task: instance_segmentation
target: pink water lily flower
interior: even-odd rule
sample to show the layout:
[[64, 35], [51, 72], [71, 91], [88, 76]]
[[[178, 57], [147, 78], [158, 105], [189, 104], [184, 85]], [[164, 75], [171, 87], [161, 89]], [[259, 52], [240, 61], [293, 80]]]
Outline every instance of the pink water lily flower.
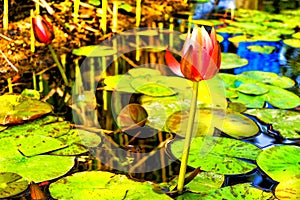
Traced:
[[33, 30], [36, 40], [41, 43], [47, 44], [47, 45], [51, 43], [55, 36], [54, 33], [53, 26], [43, 17], [39, 15], [32, 19]]
[[173, 73], [179, 76], [184, 77], [190, 80], [198, 82], [202, 80], [207, 80], [213, 78], [218, 72], [220, 68], [221, 62], [221, 50], [219, 45], [217, 41], [216, 32], [214, 28], [212, 28], [210, 35], [203, 26], [200, 28], [196, 27], [193, 29], [192, 34], [188, 33], [187, 37], [183, 46], [182, 53], [182, 59], [180, 63], [175, 59], [170, 51], [166, 50], [165, 58], [167, 64]]

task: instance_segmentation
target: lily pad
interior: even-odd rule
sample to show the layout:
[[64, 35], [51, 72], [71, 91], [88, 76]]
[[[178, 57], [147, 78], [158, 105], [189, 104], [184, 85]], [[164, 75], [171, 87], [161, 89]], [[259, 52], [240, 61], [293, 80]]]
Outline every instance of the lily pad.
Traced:
[[12, 124], [17, 124], [24, 123], [24, 121], [37, 119], [38, 118], [52, 111], [52, 107], [50, 104], [36, 100], [33, 100], [25, 98], [20, 95], [9, 95], [8, 94], [0, 96], [0, 103], [2, 110], [1, 108], [0, 115], [0, 123], [1, 125]]
[[81, 47], [77, 49], [73, 49], [72, 53], [75, 55], [79, 56], [94, 57], [98, 57], [111, 56], [117, 53], [117, 50], [110, 47], [110, 46], [92, 45], [91, 46], [87, 46]]
[[40, 135], [28, 135], [26, 136], [21, 136], [16, 138], [14, 142], [19, 151], [24, 155], [28, 157], [28, 156], [32, 156], [52, 151], [66, 147], [66, 145], [61, 141], [57, 139], [51, 137], [47, 137]]
[[267, 93], [269, 90], [262, 84], [246, 83], [244, 83], [240, 85], [237, 89], [238, 91], [243, 93], [246, 94], [261, 95]]
[[109, 76], [105, 77], [104, 81], [105, 87], [106, 90], [122, 92], [133, 93], [137, 92], [131, 87], [130, 83], [132, 79], [133, 81], [133, 77], [128, 75], [117, 75], [113, 76]]
[[22, 176], [19, 175], [15, 173], [9, 172], [0, 172], [0, 198], [6, 198], [14, 196], [24, 191], [28, 188], [28, 183], [27, 181], [22, 179]]
[[65, 135], [63, 135], [57, 138], [57, 139], [61, 140], [64, 144], [68, 145], [67, 147], [51, 152], [51, 155], [79, 155], [88, 151], [88, 147], [97, 147], [101, 142], [101, 138], [98, 134], [91, 132], [83, 130], [77, 129], [72, 129]]
[[156, 193], [152, 190], [153, 186], [149, 183], [145, 182], [143, 183], [137, 182], [130, 180], [124, 175], [117, 175], [109, 172], [93, 171], [88, 172], [81, 172], [74, 174], [71, 176], [65, 177], [51, 184], [49, 189], [52, 197], [56, 199], [69, 199], [78, 200], [91, 199], [95, 200], [112, 199], [120, 200], [124, 199], [129, 200], [148, 199], [150, 198], [154, 200], [167, 199], [171, 199], [170, 197], [164, 194], [160, 194]]
[[298, 33], [294, 33], [293, 36], [292, 34], [293, 38], [300, 39], [300, 32], [296, 32]]
[[[245, 116], [239, 113], [231, 111], [224, 112], [223, 110], [219, 109], [199, 109], [198, 114], [196, 118], [194, 127], [197, 128], [197, 132], [194, 131], [195, 137], [209, 135], [213, 135], [215, 127], [216, 128], [229, 135], [235, 138], [243, 138], [250, 137], [257, 134], [259, 130], [256, 124], [252, 120]], [[188, 112], [176, 112], [169, 117], [166, 124], [168, 129], [173, 132], [185, 137], [188, 118]]]
[[251, 45], [252, 46], [247, 46], [247, 47], [250, 51], [259, 53], [264, 54], [269, 54], [274, 53], [272, 52], [276, 49], [275, 48], [274, 46], [265, 46]]
[[285, 181], [280, 182], [276, 187], [275, 190], [275, 196], [280, 199], [295, 200], [300, 199], [300, 181], [299, 177], [295, 176], [290, 179], [288, 179]]
[[[188, 165], [196, 168], [199, 167], [203, 170], [207, 171], [211, 171], [215, 172], [219, 174], [234, 174], [245, 173], [251, 171], [257, 166], [239, 159], [240, 158], [255, 160], [258, 155], [261, 151], [258, 147], [248, 143], [233, 139], [217, 137], [211, 137], [207, 136], [205, 137], [199, 137], [193, 138], [190, 148], [188, 163]], [[170, 144], [170, 149], [172, 153], [176, 158], [180, 159], [183, 151], [184, 145], [185, 140], [174, 141], [174, 142]]]
[[221, 188], [212, 193], [211, 193], [205, 197], [205, 199], [210, 200], [214, 200], [233, 199], [253, 199], [268, 200], [272, 198], [273, 194], [270, 192], [265, 192], [259, 189], [255, 188], [249, 184], [247, 183], [243, 183], [245, 184], [238, 184], [233, 186], [229, 186]]
[[0, 132], [8, 128], [9, 127], [5, 126], [0, 125]]
[[148, 68], [132, 68], [134, 69], [130, 69], [128, 72], [128, 74], [132, 76], [132, 77], [136, 77], [147, 76], [147, 77], [152, 76], [156, 76], [161, 75], [160, 71], [154, 69]]
[[300, 158], [300, 147], [294, 146], [275, 146], [262, 151], [260, 154], [257, 158], [257, 163], [260, 168], [269, 176], [274, 180], [279, 181], [279, 182], [286, 181], [293, 178], [294, 176], [299, 177], [300, 177], [300, 166], [299, 162]]
[[300, 97], [295, 94], [292, 92], [285, 90], [281, 88], [272, 86], [268, 86], [269, 88], [269, 92], [265, 94], [266, 98], [266, 102], [267, 101], [274, 106], [278, 108], [285, 109], [289, 109], [294, 108], [300, 105]]
[[286, 138], [291, 138], [297, 139], [295, 138], [300, 138], [300, 117], [299, 112], [286, 110], [274, 109], [251, 109], [246, 111], [247, 114], [253, 115], [257, 117], [264, 122], [270, 124], [272, 124], [273, 128], [274, 129], [278, 131]]
[[261, 95], [259, 96], [255, 96], [244, 94], [239, 92], [238, 94], [238, 98], [230, 98], [231, 103], [232, 102], [236, 102], [244, 104], [247, 108], [263, 108], [263, 107], [265, 103], [265, 96]]
[[39, 100], [40, 98], [40, 93], [36, 90], [28, 89], [24, 89], [21, 94], [22, 96], [27, 97], [31, 99], [34, 99]]
[[191, 182], [186, 185], [186, 187], [189, 191], [197, 193], [206, 194], [207, 194], [221, 187], [225, 179], [225, 176], [220, 174], [217, 174], [213, 172], [200, 172]]
[[132, 81], [131, 84], [131, 85], [134, 89], [140, 93], [150, 96], [160, 97], [167, 96], [171, 96], [176, 94], [176, 92], [170, 88], [162, 84], [154, 83], [145, 82], [143, 85], [140, 85], [139, 82]]
[[[13, 172], [19, 174], [27, 180], [36, 182], [40, 182], [57, 178], [67, 173], [74, 165], [74, 157], [64, 156], [39, 155], [32, 156], [30, 157], [26, 157], [19, 152], [18, 148], [15, 144], [15, 138], [7, 137], [9, 138], [4, 138], [0, 139], [0, 156], [1, 154], [0, 163], [0, 171]], [[41, 153], [45, 152], [42, 148]], [[36, 155], [39, 152], [35, 152]]]
[[292, 38], [293, 39], [285, 39], [283, 40], [284, 44], [285, 44], [293, 48], [300, 48], [300, 39], [296, 39]]
[[244, 76], [258, 81], [261, 82], [283, 88], [289, 88], [294, 86], [295, 84], [295, 82], [291, 79], [285, 76], [279, 76], [278, 74], [271, 72], [253, 71], [246, 71], [248, 72], [244, 72], [239, 76]]
[[242, 67], [248, 64], [248, 60], [244, 58], [242, 58], [236, 54], [232, 53], [222, 53], [221, 56], [221, 60], [222, 60], [220, 69], [230, 69]]

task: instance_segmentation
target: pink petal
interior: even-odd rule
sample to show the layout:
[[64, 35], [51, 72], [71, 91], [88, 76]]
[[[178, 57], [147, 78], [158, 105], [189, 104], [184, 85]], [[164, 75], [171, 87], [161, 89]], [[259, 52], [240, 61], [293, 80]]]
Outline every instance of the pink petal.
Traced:
[[184, 77], [184, 76], [181, 71], [180, 67], [180, 63], [174, 58], [172, 54], [169, 50], [170, 49], [167, 49], [165, 55], [165, 57], [166, 63], [173, 73], [177, 75], [178, 76]]
[[209, 52], [211, 52], [213, 50], [213, 46], [212, 41], [208, 33], [202, 25], [201, 30], [201, 35], [197, 36], [199, 37], [198, 41], [199, 40], [201, 41], [200, 45]]

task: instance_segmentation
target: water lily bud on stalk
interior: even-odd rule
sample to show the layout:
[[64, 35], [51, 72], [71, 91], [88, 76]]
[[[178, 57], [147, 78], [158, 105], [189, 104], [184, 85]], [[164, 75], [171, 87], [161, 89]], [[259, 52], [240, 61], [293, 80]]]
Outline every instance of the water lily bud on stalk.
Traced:
[[179, 175], [177, 189], [179, 194], [182, 194], [185, 180], [185, 176], [187, 165], [190, 146], [192, 135], [195, 116], [197, 108], [198, 84], [200, 80], [207, 80], [213, 78], [218, 72], [220, 68], [221, 62], [221, 52], [220, 47], [217, 41], [215, 29], [213, 27], [210, 34], [206, 31], [203, 26], [200, 28], [197, 27], [193, 29], [192, 34], [188, 33], [187, 37], [183, 46], [182, 53], [182, 58], [180, 64], [173, 56], [168, 49], [165, 55], [166, 62], [172, 72], [181, 77], [183, 77], [193, 81], [193, 90], [189, 115], [187, 126], [185, 139], [184, 148], [182, 155]]
[[213, 27], [210, 34], [210, 36], [203, 26], [200, 28], [197, 27], [193, 29], [192, 34], [188, 33], [187, 37], [183, 46], [182, 53], [182, 59], [180, 63], [175, 59], [169, 50], [167, 50], [165, 56], [167, 64], [172, 71], [177, 75], [197, 82], [203, 80], [211, 79], [216, 75], [220, 68], [221, 60], [221, 52], [220, 47], [217, 41], [216, 32]]
[[61, 74], [64, 82], [66, 86], [69, 86], [68, 80], [66, 76], [65, 72], [61, 64], [58, 59], [58, 58], [51, 45], [51, 43], [55, 36], [53, 27], [46, 19], [39, 15], [34, 18], [32, 18], [32, 23], [34, 35], [36, 39], [38, 42], [46, 44], [48, 47], [55, 62], [56, 63]]
[[54, 34], [54, 30], [52, 25], [43, 17], [39, 15], [34, 18], [32, 18], [32, 22], [34, 34], [37, 41], [41, 43], [47, 44], [47, 45], [51, 43], [55, 36]]

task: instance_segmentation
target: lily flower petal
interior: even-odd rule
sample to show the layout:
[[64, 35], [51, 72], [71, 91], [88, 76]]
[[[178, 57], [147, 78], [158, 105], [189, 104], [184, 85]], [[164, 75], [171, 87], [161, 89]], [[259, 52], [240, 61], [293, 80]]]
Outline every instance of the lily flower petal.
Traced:
[[170, 49], [167, 49], [165, 55], [166, 63], [174, 74], [178, 75], [176, 76], [184, 77], [183, 73], [181, 71], [180, 67], [180, 63], [174, 58], [172, 54], [169, 50]]

